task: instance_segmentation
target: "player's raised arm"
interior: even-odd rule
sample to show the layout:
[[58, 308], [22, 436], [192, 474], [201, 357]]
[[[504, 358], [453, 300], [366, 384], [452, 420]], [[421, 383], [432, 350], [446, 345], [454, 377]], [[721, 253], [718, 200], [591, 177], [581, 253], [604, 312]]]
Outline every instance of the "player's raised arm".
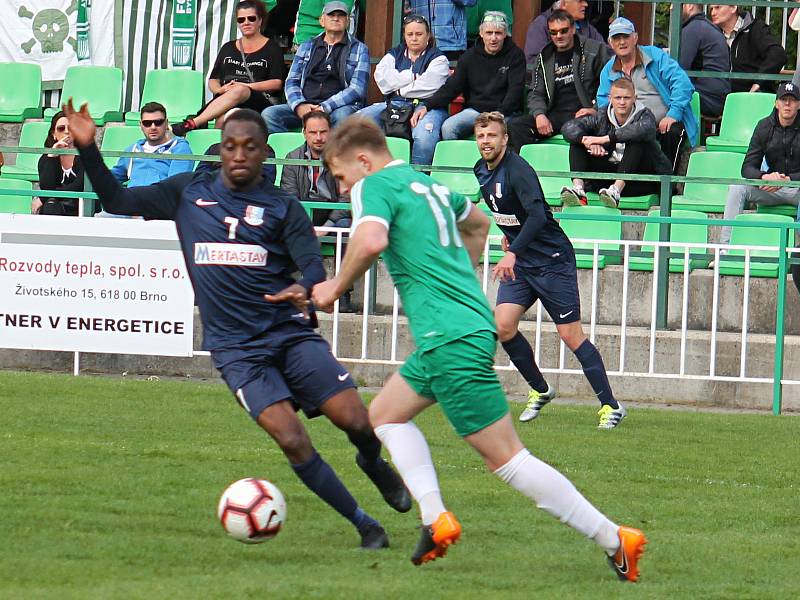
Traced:
[[69, 131], [80, 154], [86, 174], [89, 178], [105, 210], [114, 214], [137, 215], [152, 219], [173, 219], [182, 190], [194, 175], [190, 173], [183, 173], [167, 179], [158, 184], [127, 189], [122, 188], [105, 164], [95, 142], [96, 127], [85, 103], [79, 110], [75, 110], [71, 97], [62, 108], [68, 120]]
[[488, 217], [470, 201], [467, 201], [468, 212], [464, 218], [457, 222], [457, 226], [461, 235], [463, 243], [469, 254], [473, 265], [478, 264], [482, 253], [485, 247], [490, 225]]

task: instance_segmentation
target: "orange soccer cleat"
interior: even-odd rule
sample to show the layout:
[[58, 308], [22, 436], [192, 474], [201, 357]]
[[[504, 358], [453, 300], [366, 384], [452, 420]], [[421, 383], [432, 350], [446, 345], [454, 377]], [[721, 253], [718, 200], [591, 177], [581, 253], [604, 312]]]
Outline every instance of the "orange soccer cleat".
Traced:
[[644, 552], [647, 541], [643, 532], [637, 529], [624, 526], [619, 526], [618, 534], [620, 541], [620, 547], [614, 556], [609, 556], [608, 559], [610, 565], [621, 581], [637, 582], [639, 575], [638, 562]]
[[431, 526], [423, 526], [420, 540], [411, 559], [412, 563], [419, 565], [436, 559], [445, 555], [449, 546], [456, 543], [459, 539], [461, 534], [461, 526], [452, 512], [441, 513]]

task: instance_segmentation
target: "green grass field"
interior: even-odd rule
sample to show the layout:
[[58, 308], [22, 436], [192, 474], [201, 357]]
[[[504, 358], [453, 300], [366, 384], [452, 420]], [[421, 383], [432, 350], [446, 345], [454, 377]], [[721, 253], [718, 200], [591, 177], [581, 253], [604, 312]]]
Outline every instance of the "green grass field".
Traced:
[[[648, 409], [633, 410], [619, 430], [597, 432], [593, 407], [555, 403], [534, 423], [518, 428], [532, 452], [560, 469], [613, 520], [645, 529], [650, 540], [639, 585], [621, 584], [606, 565], [602, 550], [539, 510], [484, 470], [478, 458], [455, 436], [436, 409], [420, 419], [438, 465], [445, 499], [464, 525], [464, 537], [445, 559], [416, 568], [407, 559], [418, 537], [415, 514], [398, 515], [389, 509], [354, 464], [354, 451], [328, 422], [318, 419], [308, 426], [320, 452], [334, 466], [366, 509], [382, 521], [391, 537], [390, 551], [361, 552], [354, 529], [309, 493], [295, 477], [275, 445], [253, 424], [220, 384], [183, 381], [144, 381], [0, 372], [0, 465], [0, 598], [349, 598], [411, 599], [416, 598], [796, 598], [800, 584], [800, 510], [798, 503], [798, 418], [762, 415], [705, 413]], [[215, 517], [217, 498], [229, 483], [244, 476], [262, 476], [275, 482], [288, 498], [287, 526], [275, 540], [248, 547], [227, 538]]]

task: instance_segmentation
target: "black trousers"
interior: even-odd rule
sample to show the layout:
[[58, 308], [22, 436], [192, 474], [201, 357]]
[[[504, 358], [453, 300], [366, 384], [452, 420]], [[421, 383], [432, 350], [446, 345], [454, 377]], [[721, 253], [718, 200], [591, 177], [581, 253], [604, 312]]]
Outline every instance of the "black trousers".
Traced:
[[658, 134], [658, 139], [661, 146], [662, 150], [670, 162], [673, 174], [676, 174], [683, 145], [686, 139], [686, 133], [683, 125], [680, 121], [676, 121], [665, 134]]
[[[534, 115], [527, 114], [511, 119], [508, 124], [509, 140], [509, 145], [517, 154], [523, 145], [536, 143], [551, 136], [542, 136], [536, 128]], [[558, 134], [565, 123], [574, 118], [574, 114], [554, 113], [546, 115], [551, 122], [553, 127], [553, 135]]]
[[[640, 142], [626, 143], [622, 159], [618, 164], [610, 161], [610, 155], [599, 157], [590, 155], [582, 144], [571, 144], [569, 154], [570, 170], [622, 174], [654, 174], [655, 172], [646, 144]], [[659, 183], [646, 181], [627, 181], [621, 196], [627, 197], [658, 193], [659, 189]], [[586, 184], [593, 192], [612, 183], [616, 177], [610, 180], [592, 180]]]

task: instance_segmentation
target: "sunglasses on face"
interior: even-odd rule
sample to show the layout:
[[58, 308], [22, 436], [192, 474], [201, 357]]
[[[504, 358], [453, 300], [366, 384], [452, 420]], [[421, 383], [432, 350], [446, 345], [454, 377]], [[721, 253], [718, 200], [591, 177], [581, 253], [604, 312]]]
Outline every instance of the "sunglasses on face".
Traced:
[[160, 127], [165, 124], [165, 119], [145, 119], [141, 120], [141, 124], [146, 128], [153, 127], [151, 126]]
[[62, 133], [66, 131], [67, 131], [68, 126], [66, 125], [57, 125], [55, 129], [57, 132]]
[[242, 24], [246, 22], [255, 23], [258, 19], [259, 18], [255, 15], [250, 15], [246, 16], [243, 16], [237, 17], [237, 23]]
[[549, 33], [551, 36], [555, 36], [561, 34], [561, 35], [565, 35], [569, 33], [570, 29], [569, 27], [565, 27], [567, 28], [555, 29], [551, 29], [550, 28]]

